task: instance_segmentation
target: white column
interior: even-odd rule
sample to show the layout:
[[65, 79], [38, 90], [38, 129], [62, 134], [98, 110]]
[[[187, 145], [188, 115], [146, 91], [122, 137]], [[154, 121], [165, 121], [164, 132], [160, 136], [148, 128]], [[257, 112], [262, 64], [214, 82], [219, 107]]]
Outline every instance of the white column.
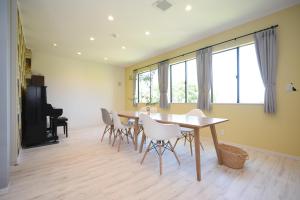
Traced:
[[11, 4], [11, 10], [10, 14], [11, 18], [10, 29], [10, 37], [11, 44], [10, 42], [11, 47], [10, 56], [11, 60], [10, 75], [11, 80], [10, 81], [10, 93], [11, 101], [10, 110], [10, 129], [11, 127], [10, 134], [10, 163], [11, 165], [15, 165], [17, 164], [18, 152], [18, 140], [19, 134], [18, 130], [17, 113], [18, 91], [17, 80], [18, 68], [17, 47], [18, 32], [17, 15], [17, 0], [10, 0]]
[[9, 178], [9, 158], [10, 140], [9, 136], [10, 130], [10, 0], [0, 0], [0, 190], [8, 186]]

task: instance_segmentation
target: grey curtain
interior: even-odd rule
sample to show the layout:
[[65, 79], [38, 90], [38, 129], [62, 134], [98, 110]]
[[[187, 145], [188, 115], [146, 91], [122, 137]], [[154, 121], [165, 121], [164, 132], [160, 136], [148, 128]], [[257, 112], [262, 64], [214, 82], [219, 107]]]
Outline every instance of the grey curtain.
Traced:
[[265, 87], [264, 106], [264, 111], [267, 113], [276, 113], [276, 87], [277, 65], [277, 57], [276, 34], [276, 30], [277, 29], [273, 28], [268, 30], [259, 32], [254, 34], [255, 45], [258, 63], [260, 71], [261, 76]]
[[197, 71], [198, 87], [198, 97], [197, 108], [208, 111], [211, 109], [211, 93], [212, 77], [212, 49], [213, 48], [210, 47], [203, 49], [197, 51], [196, 54]]
[[160, 94], [160, 108], [161, 108], [165, 109], [169, 107], [168, 96], [168, 79], [169, 65], [169, 61], [163, 61], [158, 64], [158, 78]]
[[136, 89], [137, 85], [136, 84], [137, 77], [137, 73], [134, 69], [132, 76], [133, 86], [133, 98], [132, 102], [134, 107], [138, 106], [137, 105]]

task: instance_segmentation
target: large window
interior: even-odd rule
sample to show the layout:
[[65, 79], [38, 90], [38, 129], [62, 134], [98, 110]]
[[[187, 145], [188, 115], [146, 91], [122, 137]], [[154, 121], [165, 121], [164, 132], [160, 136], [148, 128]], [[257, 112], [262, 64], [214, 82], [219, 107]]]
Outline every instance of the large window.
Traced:
[[240, 47], [213, 54], [213, 60], [212, 64], [213, 72], [213, 94], [212, 98], [214, 103], [263, 103], [264, 97], [264, 87], [259, 70], [257, 62], [255, 49], [254, 44], [244, 46]]
[[136, 94], [138, 99], [138, 103], [158, 103], [159, 101], [159, 95], [158, 76], [158, 69], [154, 70], [138, 73], [137, 77], [137, 81], [136, 86], [137, 84], [137, 89]]
[[[212, 61], [213, 80], [212, 85], [212, 97], [213, 103], [263, 103], [264, 99], [264, 87], [257, 62], [254, 44], [251, 44], [219, 52], [213, 54]], [[169, 72], [169, 94], [168, 98], [171, 103], [196, 103], [198, 96], [197, 68], [196, 59], [186, 60], [186, 61], [170, 65]], [[159, 103], [158, 69], [154, 70], [148, 71], [138, 73], [137, 80], [137, 97], [139, 103]]]
[[193, 103], [197, 102], [198, 93], [197, 82], [197, 74], [196, 61], [197, 60], [194, 59], [190, 60], [171, 65], [170, 68], [170, 93], [171, 99], [170, 99], [172, 103]]

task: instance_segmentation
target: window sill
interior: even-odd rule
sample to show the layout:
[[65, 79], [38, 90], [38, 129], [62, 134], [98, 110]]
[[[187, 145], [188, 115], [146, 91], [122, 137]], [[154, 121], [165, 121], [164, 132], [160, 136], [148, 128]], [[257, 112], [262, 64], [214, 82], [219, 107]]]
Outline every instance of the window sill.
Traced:
[[[212, 103], [212, 105], [264, 105], [264, 103]], [[170, 103], [170, 104], [174, 105], [172, 104], [176, 105], [179, 104], [177, 105], [188, 104], [198, 104], [196, 103]], [[142, 105], [147, 103], [137, 103], [141, 105]], [[159, 104], [158, 102], [157, 104]]]
[[264, 103], [211, 103], [214, 105], [264, 105]]

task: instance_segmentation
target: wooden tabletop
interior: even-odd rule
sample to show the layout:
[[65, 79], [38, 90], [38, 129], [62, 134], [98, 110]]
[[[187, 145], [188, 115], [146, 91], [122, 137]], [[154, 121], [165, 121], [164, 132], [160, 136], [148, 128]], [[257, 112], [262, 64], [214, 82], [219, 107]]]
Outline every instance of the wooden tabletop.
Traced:
[[[174, 114], [154, 113], [149, 113], [150, 117], [155, 120], [162, 123], [169, 123], [178, 124], [181, 126], [191, 128], [201, 128], [209, 126], [213, 124], [216, 124], [228, 121], [228, 119], [217, 118], [203, 117], [193, 116]], [[125, 111], [121, 112], [118, 112], [119, 116], [129, 118], [133, 118], [137, 119], [141, 113], [146, 114], [148, 114], [144, 112], [130, 111]]]
[[[137, 146], [138, 124], [138, 119], [141, 113], [145, 114], [149, 114], [151, 118], [159, 122], [164, 123], [168, 123], [177, 124], [183, 127], [192, 128], [194, 132], [194, 141], [195, 147], [194, 149], [195, 153], [196, 175], [198, 181], [202, 180], [201, 179], [201, 174], [200, 151], [200, 139], [199, 137], [200, 133], [200, 129], [206, 127], [210, 127], [213, 140], [216, 151], [219, 164], [222, 164], [222, 159], [219, 152], [218, 147], [218, 141], [215, 126], [217, 124], [228, 121], [228, 119], [217, 118], [203, 117], [183, 115], [174, 114], [154, 113], [150, 113], [131, 111], [124, 111], [118, 113], [120, 117], [131, 118], [135, 119], [134, 137], [135, 145], [135, 150], [137, 150]], [[142, 140], [140, 146], [140, 152], [142, 152], [143, 145], [145, 141], [145, 134], [142, 134]]]

